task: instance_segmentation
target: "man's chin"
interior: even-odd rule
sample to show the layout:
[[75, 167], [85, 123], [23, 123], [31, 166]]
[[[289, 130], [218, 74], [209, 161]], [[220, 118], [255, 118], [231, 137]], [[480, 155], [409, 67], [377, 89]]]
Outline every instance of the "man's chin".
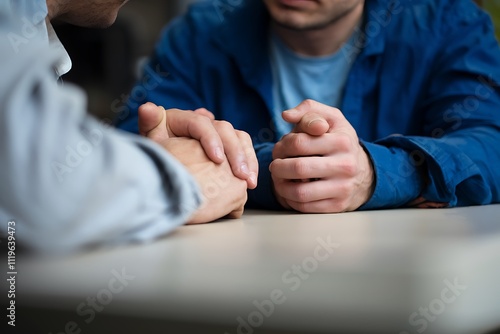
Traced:
[[273, 20], [276, 25], [280, 27], [288, 30], [300, 32], [303, 31], [307, 31], [316, 30], [320, 29], [324, 27], [324, 25], [320, 24], [309, 23], [296, 20]]
[[90, 28], [94, 28], [103, 29], [108, 28], [113, 25], [116, 21], [117, 17], [117, 13], [106, 17], [100, 18], [99, 20], [95, 20], [95, 22], [91, 22], [89, 26], [86, 27]]
[[117, 18], [117, 13], [106, 16], [100, 17], [93, 17], [88, 19], [84, 19], [81, 17], [69, 17], [65, 16], [59, 17], [55, 19], [55, 23], [64, 23], [80, 27], [87, 28], [92, 28], [101, 29], [108, 28], [114, 24]]

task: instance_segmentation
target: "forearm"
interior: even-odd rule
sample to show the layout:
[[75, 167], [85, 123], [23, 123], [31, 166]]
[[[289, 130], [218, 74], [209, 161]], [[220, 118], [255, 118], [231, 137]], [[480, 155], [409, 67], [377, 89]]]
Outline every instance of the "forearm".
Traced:
[[0, 191], [2, 210], [18, 221], [19, 237], [27, 246], [42, 249], [71, 249], [94, 244], [150, 240], [166, 233], [185, 222], [198, 207], [200, 200], [197, 185], [184, 168], [163, 150], [147, 140], [118, 133], [104, 127], [85, 115], [83, 94], [71, 87], [56, 87], [50, 72], [50, 62], [55, 60], [40, 51], [36, 60], [31, 57], [20, 57], [9, 70], [1, 73], [9, 73], [0, 89], [1, 118], [0, 127], [0, 152], [1, 176]]
[[497, 167], [500, 162], [500, 155], [497, 146], [500, 141], [500, 131], [494, 127], [477, 127], [448, 134], [442, 138], [420, 137], [390, 137], [377, 142], [365, 144], [374, 162], [376, 174], [376, 187], [373, 197], [360, 209], [369, 209], [402, 206], [419, 197], [431, 202], [445, 203], [449, 206], [457, 206], [488, 204], [500, 201], [500, 171]]

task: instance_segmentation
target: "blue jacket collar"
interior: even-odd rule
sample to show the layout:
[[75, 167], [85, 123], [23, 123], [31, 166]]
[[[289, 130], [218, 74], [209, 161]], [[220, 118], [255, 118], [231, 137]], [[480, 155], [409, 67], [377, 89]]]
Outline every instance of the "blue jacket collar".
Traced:
[[364, 37], [362, 54], [365, 56], [373, 56], [382, 54], [384, 52], [385, 48], [387, 26], [394, 21], [393, 16], [398, 11], [402, 11], [403, 9], [401, 2], [397, 0], [366, 0], [365, 3], [364, 17], [362, 26], [363, 32], [363, 39]]
[[[249, 0], [243, 1], [241, 5], [226, 13], [224, 20], [212, 38], [217, 45], [233, 58], [247, 83], [259, 91], [265, 97], [271, 93], [268, 87], [262, 87], [272, 81], [268, 54], [269, 42], [269, 15], [262, 1]], [[384, 52], [385, 45], [385, 29], [384, 24], [381, 20], [381, 15], [391, 15], [391, 7], [401, 3], [395, 0], [367, 0], [365, 6], [362, 39], [357, 47], [361, 49], [359, 54], [366, 56], [378, 55]]]
[[262, 1], [251, 0], [249, 1], [243, 1], [241, 5], [226, 15], [225, 21], [214, 34], [213, 39], [216, 44], [234, 59], [247, 83], [251, 85], [255, 88], [261, 87], [264, 83], [269, 82], [270, 70], [270, 64], [268, 56], [269, 16], [265, 7]]

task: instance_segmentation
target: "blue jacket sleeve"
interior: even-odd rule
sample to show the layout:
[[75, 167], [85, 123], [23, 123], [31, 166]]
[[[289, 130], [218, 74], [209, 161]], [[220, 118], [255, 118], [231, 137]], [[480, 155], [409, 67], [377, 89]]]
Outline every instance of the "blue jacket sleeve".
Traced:
[[450, 206], [459, 206], [488, 204], [500, 201], [500, 127], [500, 49], [495, 39], [491, 22], [486, 15], [470, 2], [456, 1], [451, 6], [441, 27], [440, 36], [441, 47], [434, 63], [431, 79], [423, 96], [422, 104], [425, 115], [424, 135], [420, 136], [392, 136], [373, 143], [364, 143], [372, 159], [376, 174], [376, 184], [373, 196], [361, 209], [383, 208], [401, 206], [420, 196], [430, 202], [446, 203]]

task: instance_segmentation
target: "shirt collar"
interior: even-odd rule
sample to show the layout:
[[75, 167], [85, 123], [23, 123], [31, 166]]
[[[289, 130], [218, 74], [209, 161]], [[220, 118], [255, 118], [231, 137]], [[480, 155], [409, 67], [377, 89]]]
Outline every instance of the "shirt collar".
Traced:
[[32, 24], [36, 26], [42, 23], [45, 19], [47, 17], [48, 11], [46, 3], [46, 0], [7, 0], [8, 5], [13, 12], [19, 17], [28, 19]]
[[[233, 57], [246, 81], [246, 82], [260, 90], [263, 88], [262, 83], [271, 81], [270, 75], [271, 69], [267, 51], [269, 47], [268, 42], [268, 38], [263, 38], [263, 36], [268, 36], [269, 28], [269, 16], [263, 2], [250, 0], [252, 1], [244, 1], [232, 11], [228, 13], [217, 29], [217, 32], [213, 34], [212, 39], [220, 48]], [[262, 50], [263, 52], [255, 52], [255, 50]]]
[[60, 60], [57, 63], [55, 67], [56, 75], [59, 77], [67, 73], [71, 70], [72, 66], [72, 62], [70, 57], [67, 51], [62, 44], [52, 26], [50, 22], [46, 24], [48, 36], [49, 44], [51, 48], [60, 52], [61, 56]]
[[54, 69], [58, 77], [59, 77], [69, 72], [72, 66], [72, 63], [69, 55], [57, 36], [52, 26], [47, 18], [48, 12], [46, 0], [7, 0], [5, 8], [26, 22], [25, 23], [33, 26], [36, 30], [36, 34], [30, 36], [31, 39], [35, 39], [48, 44], [50, 48], [56, 50], [60, 53], [61, 57]]

